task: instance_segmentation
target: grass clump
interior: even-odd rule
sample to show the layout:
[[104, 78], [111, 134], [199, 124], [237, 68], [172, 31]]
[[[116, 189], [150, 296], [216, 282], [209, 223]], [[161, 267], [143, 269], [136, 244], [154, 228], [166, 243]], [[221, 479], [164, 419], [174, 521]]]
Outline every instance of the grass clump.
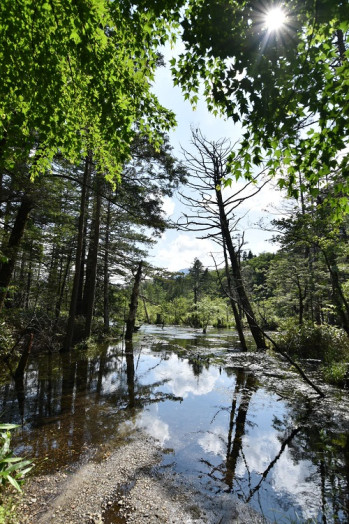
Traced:
[[16, 506], [11, 497], [5, 496], [0, 495], [0, 524], [18, 524], [19, 520], [18, 521], [18, 516], [16, 510]]

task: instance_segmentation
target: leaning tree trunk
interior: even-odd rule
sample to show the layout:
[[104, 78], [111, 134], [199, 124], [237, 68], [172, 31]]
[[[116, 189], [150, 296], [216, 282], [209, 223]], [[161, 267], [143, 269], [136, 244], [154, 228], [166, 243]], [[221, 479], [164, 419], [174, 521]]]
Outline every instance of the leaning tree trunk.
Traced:
[[246, 343], [245, 336], [244, 336], [242, 324], [239, 312], [233, 297], [233, 287], [231, 282], [231, 278], [229, 268], [227, 256], [226, 245], [223, 239], [223, 245], [225, 264], [225, 269], [228, 287], [230, 301], [232, 309], [234, 315], [235, 323], [241, 345], [242, 351], [247, 352], [248, 350]]
[[125, 340], [132, 340], [133, 335], [134, 331], [136, 317], [138, 304], [139, 291], [142, 273], [143, 262], [141, 261], [138, 266], [130, 301], [128, 318], [126, 322], [126, 327]]
[[65, 339], [61, 351], [65, 352], [70, 350], [72, 344], [74, 332], [74, 327], [80, 279], [81, 260], [83, 245], [84, 222], [86, 203], [87, 182], [91, 164], [91, 152], [86, 156], [81, 196], [80, 213], [78, 225], [78, 235], [75, 262], [75, 269], [72, 293], [71, 297], [69, 315]]
[[227, 248], [232, 269], [236, 291], [242, 307], [246, 315], [250, 330], [256, 344], [257, 348], [266, 348], [264, 337], [255, 319], [255, 316], [245, 289], [245, 287], [241, 273], [240, 266], [237, 254], [232, 241], [227, 217], [226, 216], [222, 194], [219, 188], [222, 180], [217, 176], [216, 190], [216, 194], [219, 211], [221, 232], [222, 236]]
[[29, 195], [24, 195], [20, 206], [18, 210], [14, 225], [7, 245], [3, 250], [3, 255], [8, 259], [2, 263], [0, 273], [0, 312], [4, 304], [13, 273], [21, 240], [22, 240], [27, 220], [34, 205], [33, 199]]

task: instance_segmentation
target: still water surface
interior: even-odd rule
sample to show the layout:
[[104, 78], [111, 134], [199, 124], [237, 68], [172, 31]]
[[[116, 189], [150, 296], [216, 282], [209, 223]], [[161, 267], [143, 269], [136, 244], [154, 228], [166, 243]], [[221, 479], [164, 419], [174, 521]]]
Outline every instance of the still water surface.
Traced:
[[91, 355], [81, 354], [72, 360], [55, 355], [32, 358], [25, 376], [0, 388], [0, 407], [3, 420], [24, 424], [15, 441], [16, 453], [34, 458], [39, 472], [53, 471], [58, 467], [70, 465], [88, 458], [90, 451], [97, 448], [103, 451], [122, 444], [141, 428], [156, 438], [165, 449], [161, 467], [173, 469], [202, 492], [217, 495], [229, 493], [247, 503], [269, 521], [278, 523], [303, 522], [349, 522], [349, 437], [343, 426], [329, 416], [319, 419], [305, 400], [298, 396], [287, 400], [271, 390], [261, 380], [239, 368], [224, 368], [212, 364], [205, 358], [186, 359], [177, 355], [180, 348], [195, 349], [199, 354], [202, 347], [217, 355], [232, 347], [232, 334], [227, 331], [212, 332], [205, 336], [191, 329], [147, 326], [137, 336], [132, 347], [119, 344], [102, 347]]

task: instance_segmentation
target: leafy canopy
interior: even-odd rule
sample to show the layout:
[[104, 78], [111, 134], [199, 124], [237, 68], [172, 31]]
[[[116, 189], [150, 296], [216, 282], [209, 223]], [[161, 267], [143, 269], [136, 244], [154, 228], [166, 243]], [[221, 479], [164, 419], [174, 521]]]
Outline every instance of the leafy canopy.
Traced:
[[243, 164], [234, 162], [234, 156], [231, 157], [231, 170], [239, 175], [242, 167], [245, 174], [251, 175], [254, 165], [258, 165], [266, 155], [269, 159], [269, 168], [275, 173], [282, 165], [280, 185], [288, 187], [290, 193], [297, 196], [298, 174], [303, 174], [302, 190], [307, 190], [315, 197], [319, 192], [319, 185], [326, 187], [328, 176], [331, 175], [330, 190], [341, 210], [349, 211], [347, 195], [349, 191], [348, 163], [349, 81], [348, 49], [349, 5], [346, 0], [285, 0], [282, 5], [287, 17], [285, 26], [278, 31], [273, 32], [266, 30], [264, 22], [268, 4], [257, 0], [191, 0], [188, 4], [182, 24], [185, 50], [177, 60], [172, 59], [172, 69], [175, 80], [194, 103], [202, 81], [209, 109], [241, 122], [245, 131], [242, 144]]
[[127, 0], [44, 0], [40, 2], [32, 0], [2, 0], [0, 4], [0, 162], [3, 168], [11, 170], [16, 162], [28, 162], [33, 176], [49, 167], [54, 156], [59, 150], [70, 162], [75, 162], [91, 148], [99, 168], [108, 173], [111, 178], [118, 175], [122, 164], [129, 155], [129, 146], [135, 134], [135, 121], [141, 133], [145, 133], [157, 148], [160, 142], [160, 133], [170, 128], [175, 123], [173, 113], [162, 107], [150, 90], [158, 57], [156, 50], [169, 37], [179, 15], [176, 1], [159, 2], [155, 1], [134, 3]]

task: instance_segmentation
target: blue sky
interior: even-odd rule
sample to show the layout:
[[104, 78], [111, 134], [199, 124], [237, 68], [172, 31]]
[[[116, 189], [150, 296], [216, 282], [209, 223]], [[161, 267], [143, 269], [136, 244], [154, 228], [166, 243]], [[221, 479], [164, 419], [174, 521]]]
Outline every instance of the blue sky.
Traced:
[[[163, 67], [158, 69], [154, 86], [154, 90], [160, 102], [166, 107], [174, 111], [178, 124], [176, 129], [170, 133], [170, 142], [178, 159], [182, 159], [181, 146], [190, 151], [191, 127], [195, 129], [199, 128], [205, 137], [210, 140], [217, 140], [221, 138], [229, 138], [234, 143], [240, 136], [240, 128], [230, 120], [215, 117], [207, 111], [205, 102], [200, 99], [194, 112], [189, 102], [185, 101], [179, 86], [173, 86], [171, 75], [168, 67]], [[212, 266], [213, 262], [210, 253], [219, 250], [218, 246], [209, 240], [199, 240], [194, 233], [171, 230], [165, 233], [150, 253], [149, 260], [151, 264], [174, 271], [190, 267], [195, 257], [200, 259], [205, 266]], [[241, 222], [241, 228], [244, 232], [247, 243], [245, 250], [251, 250], [255, 254], [265, 251], [275, 251], [276, 247], [266, 241], [272, 235], [258, 229], [255, 223], [263, 217], [268, 217], [267, 207], [271, 202], [277, 205], [281, 196], [278, 190], [270, 186], [263, 190], [259, 195], [248, 202], [249, 209], [241, 209], [242, 214], [248, 213]], [[172, 198], [166, 198], [164, 202], [164, 208], [168, 216], [175, 220], [186, 210], [176, 196]], [[172, 52], [167, 47], [164, 52], [166, 63], [171, 58]], [[184, 193], [185, 188], [181, 188]]]

